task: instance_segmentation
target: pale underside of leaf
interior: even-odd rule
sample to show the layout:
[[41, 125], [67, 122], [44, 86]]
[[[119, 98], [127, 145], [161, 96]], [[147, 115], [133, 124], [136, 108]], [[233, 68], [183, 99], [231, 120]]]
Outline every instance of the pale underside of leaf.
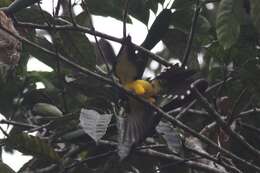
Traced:
[[80, 125], [83, 129], [85, 133], [89, 135], [93, 140], [97, 142], [99, 140], [106, 134], [107, 129], [112, 117], [112, 114], [101, 114], [94, 110], [84, 109], [82, 109], [80, 115]]

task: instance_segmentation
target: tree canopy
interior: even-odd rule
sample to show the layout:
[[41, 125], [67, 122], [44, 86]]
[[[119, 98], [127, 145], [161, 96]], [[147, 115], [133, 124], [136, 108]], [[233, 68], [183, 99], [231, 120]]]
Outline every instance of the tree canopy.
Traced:
[[[38, 173], [113, 173], [132, 172], [136, 173], [155, 172], [165, 173], [172, 172], [193, 172], [202, 173], [206, 172], [225, 173], [260, 172], [260, 149], [259, 145], [260, 121], [259, 117], [260, 107], [260, 62], [259, 58], [260, 6], [259, 0], [102, 0], [59, 0], [54, 4], [52, 14], [42, 9], [40, 0], [1, 0], [0, 6], [0, 112], [6, 119], [0, 121], [0, 129], [5, 136], [0, 141], [2, 151], [11, 152], [15, 150], [34, 157], [20, 169], [19, 173], [33, 172]], [[142, 44], [136, 46], [126, 34], [126, 23], [132, 23], [132, 17], [148, 26], [149, 17], [151, 13], [157, 14]], [[123, 38], [117, 38], [94, 29], [92, 15], [114, 18], [122, 22]], [[135, 77], [140, 80], [125, 86], [116, 70], [121, 56], [127, 56], [138, 67], [137, 72], [129, 70], [132, 63], [118, 69], [130, 76], [136, 72]], [[36, 71], [27, 71], [27, 65], [32, 56], [54, 69], [50, 72]], [[112, 41], [122, 45], [121, 53], [116, 55], [110, 43]], [[13, 173], [14, 171], [0, 160], [0, 172]], [[160, 52], [152, 53], [151, 50], [161, 40], [164, 46]], [[155, 76], [152, 80], [142, 77], [147, 69]], [[11, 130], [8, 134], [1, 128], [1, 124], [13, 125]], [[162, 93], [154, 88], [156, 84], [165, 87]], [[153, 69], [150, 65], [155, 61], [159, 63], [158, 69]], [[83, 9], [79, 14], [75, 12], [75, 6], [79, 6]], [[95, 41], [91, 42], [87, 36], [94, 36]], [[126, 116], [135, 116], [138, 120], [134, 120]], [[42, 88], [36, 87], [39, 83], [44, 84]], [[149, 90], [149, 95], [142, 94]], [[127, 129], [132, 129], [131, 134]]]

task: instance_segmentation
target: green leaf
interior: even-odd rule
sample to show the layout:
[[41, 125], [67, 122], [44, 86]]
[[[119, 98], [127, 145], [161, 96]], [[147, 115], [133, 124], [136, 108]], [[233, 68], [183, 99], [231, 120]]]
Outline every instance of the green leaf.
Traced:
[[146, 7], [150, 9], [155, 13], [157, 12], [158, 8], [158, 1], [156, 0], [148, 0], [146, 3]]
[[[38, 48], [35, 47], [28, 44], [24, 44], [23, 47], [24, 50], [28, 51], [29, 54], [38, 59], [47, 65], [54, 69], [56, 68], [57, 61], [55, 56], [50, 55], [43, 51]], [[47, 38], [41, 37], [34, 37], [33, 40], [34, 42], [43, 47], [49, 50], [54, 51], [53, 44], [46, 39]]]
[[[172, 16], [171, 23], [174, 27], [187, 33], [190, 32], [191, 24], [192, 24], [192, 20], [194, 12], [195, 11], [191, 9], [193, 8], [187, 8], [180, 10], [176, 10], [173, 14]], [[205, 16], [199, 15], [196, 27], [196, 33], [203, 34], [207, 33], [211, 27], [211, 26], [209, 22]]]
[[43, 24], [47, 22], [53, 23], [53, 19], [51, 15], [47, 12], [41, 9], [37, 6], [31, 6], [30, 8], [26, 8], [16, 13], [15, 16], [16, 17], [18, 21], [23, 22], [27, 22], [37, 24]]
[[25, 154], [33, 155], [34, 156], [43, 157], [51, 160], [56, 162], [60, 160], [60, 156], [56, 153], [50, 145], [49, 145], [43, 140], [37, 137], [33, 136], [23, 133], [19, 133], [17, 134], [13, 134], [9, 136], [6, 140], [6, 143], [8, 146], [18, 150], [19, 151]]
[[[119, 0], [111, 0], [107, 1], [99, 0], [89, 0], [86, 5], [87, 5], [90, 10], [90, 13], [97, 15], [106, 16], [110, 16], [120, 20], [124, 19], [123, 18], [123, 11], [124, 5], [123, 1]], [[128, 11], [130, 15], [131, 15], [142, 22], [146, 24], [148, 23], [149, 15], [149, 9], [147, 6], [146, 2], [143, 0], [131, 0], [133, 1], [129, 1], [129, 7]]]
[[219, 7], [217, 12], [216, 27], [217, 37], [220, 43], [224, 48], [224, 49], [228, 49], [235, 44], [239, 36], [241, 20], [243, 17], [242, 1], [240, 0], [222, 0], [219, 5]]
[[33, 114], [43, 116], [48, 116], [61, 117], [63, 114], [61, 110], [55, 106], [51, 104], [45, 103], [38, 103], [34, 105], [32, 110]]
[[6, 7], [10, 4], [11, 4], [12, 1], [10, 0], [1, 0], [0, 3], [0, 7]]
[[181, 9], [189, 7], [196, 2], [194, 1], [196, 0], [174, 0], [174, 1], [171, 8], [177, 9]]
[[[103, 16], [110, 16], [120, 20], [124, 19], [122, 17], [123, 2], [122, 4], [120, 1], [121, 0], [111, 0], [107, 1], [99, 0], [91, 0], [87, 1], [87, 4], [86, 4], [89, 9], [90, 13], [93, 14]], [[84, 4], [83, 7], [84, 9]]]
[[19, 93], [24, 84], [24, 80], [19, 78], [15, 78], [11, 80], [6, 81], [8, 82], [4, 84], [0, 80], [0, 106], [0, 112], [7, 118], [11, 115], [14, 110], [14, 99], [18, 97]]
[[239, 75], [244, 83], [248, 86], [254, 89], [256, 94], [258, 94], [260, 90], [260, 83], [259, 79], [260, 71], [260, 62], [259, 58], [255, 58], [255, 59], [248, 60], [248, 61], [239, 71]]
[[162, 38], [167, 32], [169, 27], [171, 17], [172, 13], [171, 10], [167, 9], [164, 9], [156, 18], [151, 27], [143, 43], [142, 42], [142, 46], [149, 50], [151, 50]]
[[15, 171], [11, 169], [8, 165], [0, 161], [0, 172], [3, 173], [15, 173]]
[[71, 31], [61, 31], [59, 32], [58, 45], [59, 43], [58, 49], [59, 51], [64, 52], [65, 56], [66, 57], [80, 65], [86, 67], [90, 69], [94, 69], [96, 64], [96, 59], [94, 49], [87, 37], [82, 33], [75, 32]]
[[77, 24], [82, 25], [80, 26], [90, 27], [91, 25], [88, 13], [86, 12], [88, 11], [83, 11], [75, 17]]
[[254, 24], [258, 32], [260, 33], [260, 12], [259, 14], [260, 8], [260, 1], [258, 0], [250, 0], [251, 3], [250, 8], [251, 6], [251, 10], [250, 13], [251, 11], [251, 16]]
[[129, 2], [129, 14], [131, 15], [145, 24], [148, 24], [149, 16], [149, 8], [147, 8], [147, 7], [144, 0], [132, 0], [130, 1]]
[[57, 83], [58, 83], [57, 75], [53, 72], [45, 72], [37, 71], [33, 71], [31, 72], [27, 72], [26, 77], [27, 75], [27, 80], [33, 83], [40, 82], [42, 82], [44, 85], [46, 90], [51, 91], [55, 91], [56, 87], [55, 88], [54, 82]]

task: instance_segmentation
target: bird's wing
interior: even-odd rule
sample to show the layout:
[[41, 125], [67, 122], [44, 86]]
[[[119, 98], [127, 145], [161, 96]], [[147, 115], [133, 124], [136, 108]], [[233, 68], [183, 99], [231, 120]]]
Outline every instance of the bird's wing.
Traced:
[[117, 57], [117, 61], [114, 66], [115, 75], [118, 77], [122, 85], [124, 85], [135, 80], [137, 78], [138, 72], [138, 68], [136, 62], [135, 64], [136, 59], [135, 50], [131, 42], [131, 37], [129, 36], [127, 36], [121, 48]]

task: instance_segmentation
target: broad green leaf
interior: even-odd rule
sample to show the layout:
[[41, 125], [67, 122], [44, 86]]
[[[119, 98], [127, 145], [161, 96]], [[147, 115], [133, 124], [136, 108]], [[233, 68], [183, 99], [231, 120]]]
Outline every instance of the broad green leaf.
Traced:
[[11, 4], [12, 1], [10, 0], [1, 0], [0, 3], [0, 7], [6, 7]]
[[158, 1], [156, 0], [148, 0], [146, 3], [147, 8], [150, 9], [155, 13], [157, 12], [158, 8]]
[[18, 21], [25, 22], [33, 23], [38, 24], [43, 24], [48, 22], [53, 23], [53, 19], [51, 15], [47, 12], [43, 10], [36, 6], [31, 6], [30, 8], [26, 8], [16, 13], [15, 16], [16, 17]]
[[[188, 38], [188, 35], [182, 31], [181, 31], [178, 29], [170, 29], [168, 33], [164, 36], [163, 41], [165, 45], [166, 45], [170, 52], [172, 57], [178, 59], [182, 58], [187, 42]], [[198, 52], [199, 48], [199, 43], [194, 40], [194, 44], [192, 46], [192, 51], [190, 56], [193, 57], [195, 56], [197, 50]]]
[[45, 103], [38, 103], [34, 105], [32, 111], [34, 115], [46, 116], [50, 116], [59, 117], [63, 115], [62, 111], [58, 108], [55, 106], [51, 104]]
[[251, 11], [251, 16], [253, 20], [253, 22], [258, 32], [260, 33], [260, 12], [259, 14], [260, 10], [260, 1], [258, 0], [250, 0], [251, 3], [250, 8], [251, 6], [251, 10], [250, 13]]
[[[124, 2], [120, 0], [111, 0], [107, 1], [99, 0], [88, 0], [86, 4], [90, 10], [90, 13], [97, 15], [106, 16], [110, 16], [120, 20], [124, 19], [123, 18], [123, 16]], [[132, 16], [144, 23], [146, 24], [148, 23], [149, 15], [149, 8], [147, 8], [146, 3], [144, 0], [131, 0], [133, 1], [129, 1], [129, 6], [128, 13]]]
[[149, 8], [146, 8], [146, 5], [144, 0], [133, 0], [129, 1], [129, 14], [131, 15], [145, 24], [145, 25], [148, 24], [149, 16]]
[[248, 61], [239, 71], [239, 75], [244, 83], [251, 88], [253, 88], [257, 96], [260, 90], [260, 83], [259, 79], [260, 71], [260, 62], [259, 58], [255, 58], [255, 59], [248, 60]]
[[70, 58], [70, 60], [74, 62], [90, 69], [94, 69], [96, 64], [96, 59], [94, 49], [87, 37], [82, 33], [75, 32], [71, 31], [61, 31], [59, 32], [58, 45], [58, 50], [65, 54], [65, 57]]
[[181, 9], [189, 7], [197, 1], [193, 0], [174, 0], [174, 1], [171, 8], [177, 9]]
[[7, 146], [11, 147], [15, 149], [16, 149], [24, 154], [27, 154], [40, 157], [46, 158], [56, 162], [60, 160], [60, 156], [54, 151], [52, 147], [43, 140], [38, 137], [33, 136], [23, 133], [19, 133], [17, 134], [13, 134], [8, 137], [5, 142], [6, 142]]
[[88, 15], [87, 11], [83, 11], [75, 17], [77, 24], [87, 27], [91, 26], [90, 23], [89, 15]]
[[[90, 1], [86, 1], [86, 4], [89, 9], [91, 14], [103, 16], [110, 16], [120, 20], [122, 20], [122, 15], [123, 3], [120, 2], [120, 0], [111, 0], [107, 1], [99, 0], [88, 0]], [[83, 7], [84, 9], [84, 6]]]
[[144, 41], [141, 46], [145, 47], [147, 49], [151, 50], [162, 38], [167, 32], [169, 27], [172, 13], [171, 10], [167, 9], [164, 9], [156, 18], [148, 32], [148, 33]]
[[11, 169], [8, 165], [0, 161], [0, 172], [3, 173], [15, 173], [15, 171]]
[[[29, 51], [27, 52], [31, 55], [44, 63], [54, 69], [56, 68], [57, 60], [55, 56], [50, 55], [47, 53], [43, 51], [38, 48], [28, 44], [24, 44], [23, 47], [24, 50]], [[38, 44], [38, 45], [43, 47], [49, 50], [54, 51], [53, 44], [49, 42], [46, 38], [42, 37], [35, 37], [33, 41]]]
[[1, 80], [0, 83], [0, 106], [0, 112], [7, 118], [12, 114], [14, 107], [14, 100], [19, 94], [20, 91], [21, 93], [21, 88], [23, 87], [24, 83], [24, 79], [19, 78], [15, 78], [11, 80], [9, 80], [3, 84]]
[[106, 133], [107, 129], [112, 117], [112, 114], [101, 114], [94, 110], [84, 109], [82, 109], [80, 115], [80, 124], [86, 134], [87, 134], [96, 142], [102, 138]]
[[[194, 15], [194, 10], [191, 9], [193, 8], [187, 8], [180, 10], [176, 10], [173, 14], [172, 16], [171, 23], [174, 27], [187, 33], [190, 32], [191, 27], [192, 23], [193, 13]], [[205, 16], [199, 15], [198, 18], [196, 27], [195, 32], [200, 34], [204, 34], [208, 32], [211, 27], [211, 26], [209, 22]]]
[[53, 91], [56, 89], [55, 84], [58, 83], [57, 75], [55, 73], [51, 72], [43, 72], [37, 71], [33, 71], [31, 72], [27, 72], [27, 80], [33, 83], [40, 82], [42, 82], [44, 85], [46, 90]]
[[240, 27], [241, 21], [243, 17], [242, 1], [240, 0], [222, 0], [219, 5], [218, 11], [217, 12], [216, 27], [217, 37], [220, 43], [224, 48], [224, 49], [228, 49], [235, 44], [239, 36], [240, 31]]

